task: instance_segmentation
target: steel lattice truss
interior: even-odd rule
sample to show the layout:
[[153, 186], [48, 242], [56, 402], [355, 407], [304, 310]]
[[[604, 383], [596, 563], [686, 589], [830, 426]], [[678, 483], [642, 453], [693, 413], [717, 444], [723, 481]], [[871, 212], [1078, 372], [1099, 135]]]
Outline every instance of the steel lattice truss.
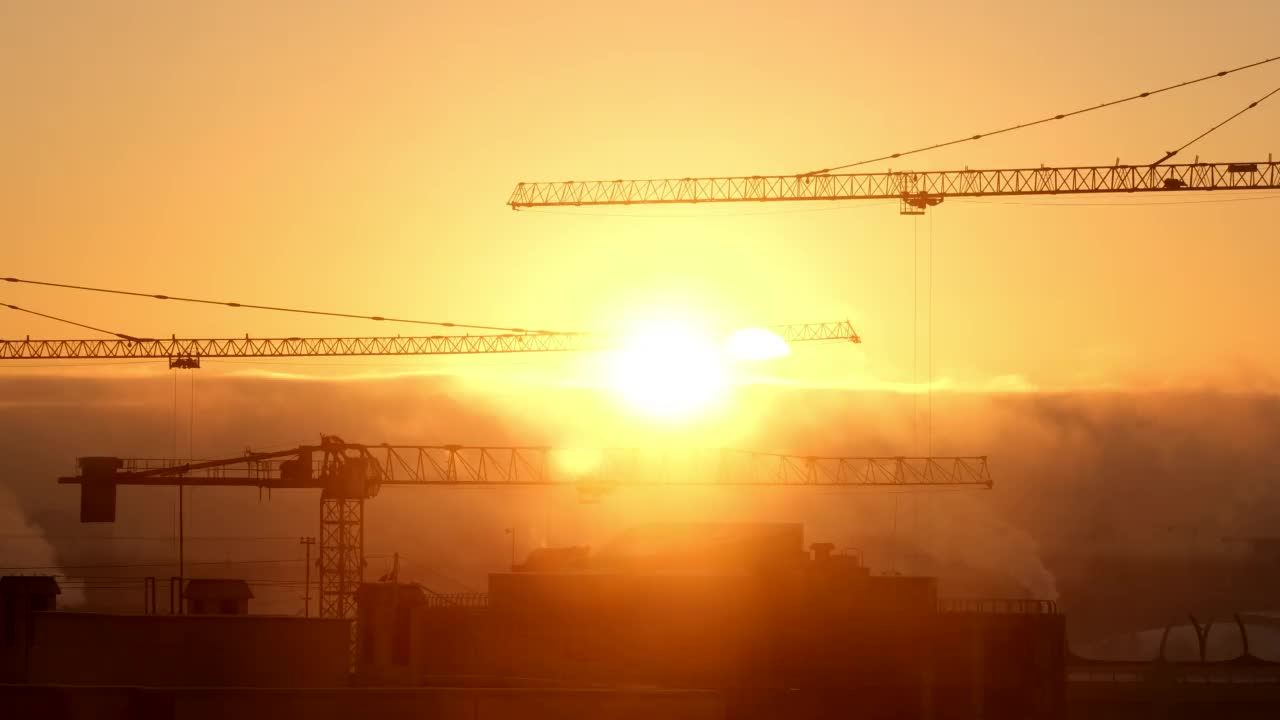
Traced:
[[[453, 355], [463, 354], [598, 351], [614, 346], [616, 339], [601, 333], [528, 333], [524, 334], [454, 335], [403, 337], [276, 338], [170, 339], [0, 340], [0, 360], [125, 359], [170, 359], [304, 357]], [[770, 330], [789, 342], [841, 340], [857, 343], [861, 340], [848, 321], [770, 326]]]
[[1265, 162], [1176, 164], [1149, 166], [1099, 166], [910, 172], [649, 179], [518, 183], [507, 203], [514, 208], [566, 206], [590, 206], [869, 199], [902, 200], [905, 205], [921, 208], [941, 202], [944, 198], [1034, 195], [1280, 189], [1280, 163], [1269, 160]]
[[363, 499], [322, 497], [320, 515], [319, 599], [320, 615], [324, 617], [355, 617], [357, 592], [363, 579]]
[[[729, 449], [645, 449], [631, 448], [583, 449], [501, 446], [405, 446], [345, 444], [344, 449], [367, 453], [376, 460], [376, 485], [474, 485], [478, 486], [527, 485], [640, 486], [682, 485], [767, 486], [992, 486], [986, 457], [815, 456], [780, 454]], [[298, 485], [281, 478], [279, 463], [319, 447], [222, 460], [190, 462], [165, 459], [124, 459], [123, 472], [113, 478], [118, 484], [162, 484], [213, 485], [286, 489], [321, 485]], [[77, 482], [82, 478], [65, 478], [63, 482]]]
[[715, 485], [726, 486], [760, 485], [765, 486], [918, 486], [963, 485], [992, 487], [986, 457], [826, 457], [791, 455], [722, 449], [560, 449], [529, 447], [391, 446], [369, 446], [368, 451], [376, 458], [381, 469], [381, 484], [406, 485], [529, 485], [574, 484], [595, 486]]

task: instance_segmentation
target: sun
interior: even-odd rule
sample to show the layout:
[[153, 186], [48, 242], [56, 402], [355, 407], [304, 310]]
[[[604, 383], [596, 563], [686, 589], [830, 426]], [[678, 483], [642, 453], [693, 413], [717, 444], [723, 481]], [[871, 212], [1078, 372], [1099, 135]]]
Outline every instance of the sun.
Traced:
[[704, 415], [719, 405], [733, 384], [739, 364], [771, 360], [789, 355], [791, 351], [785, 340], [767, 329], [749, 328], [737, 331], [726, 338], [708, 332], [690, 321], [666, 319], [642, 324], [624, 338], [620, 350], [613, 353], [608, 382], [610, 389], [633, 410], [646, 417], [667, 421], [687, 421]]
[[620, 350], [614, 353], [608, 385], [630, 407], [643, 415], [662, 420], [688, 420], [708, 410], [724, 396], [728, 385], [728, 375], [725, 355], [709, 335], [691, 324], [678, 321], [649, 322], [627, 336]]

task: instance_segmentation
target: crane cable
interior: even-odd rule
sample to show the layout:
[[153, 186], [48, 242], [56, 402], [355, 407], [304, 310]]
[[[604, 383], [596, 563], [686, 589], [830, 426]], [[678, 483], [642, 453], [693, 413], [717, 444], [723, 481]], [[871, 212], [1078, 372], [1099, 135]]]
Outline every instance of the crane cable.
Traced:
[[1189, 80], [1154, 90], [1148, 91], [1069, 112], [1055, 115], [991, 131], [914, 149], [800, 174], [801, 177], [826, 174], [835, 171], [907, 156], [981, 139], [1083, 114], [1132, 101], [1149, 97], [1274, 62], [1280, 59], [1280, 55], [1263, 60]]
[[1280, 85], [1268, 93], [1202, 133], [1175, 150], [1167, 151], [1165, 155], [1151, 165], [1153, 167], [1161, 164], [1170, 159], [1186, 148], [1225, 125], [1249, 110], [1254, 108], [1278, 92], [1280, 92]]
[[134, 342], [138, 342], [143, 339], [126, 334], [113, 331], [55, 316], [39, 312], [7, 303], [0, 303], [0, 304], [9, 309], [37, 316], [58, 322], [70, 325], [100, 333], [110, 335], [124, 340]]
[[912, 219], [913, 233], [913, 301], [912, 305], [913, 317], [912, 327], [913, 335], [912, 341], [913, 351], [912, 380], [911, 386], [912, 408], [912, 421], [913, 436], [912, 443], [917, 453], [919, 452], [918, 365], [919, 347], [918, 317], [919, 293], [918, 288], [919, 264], [918, 241], [918, 216]]
[[[390, 317], [283, 307], [175, 296], [155, 293], [101, 288], [12, 277], [4, 277], [3, 281], [66, 289], [71, 289], [101, 293], [203, 304], [301, 314], [401, 323], [525, 334], [553, 334], [557, 331], [541, 330], [533, 330], [515, 327], [505, 327]], [[123, 339], [135, 339], [122, 335]], [[88, 326], [81, 326], [90, 329], [99, 330]]]
[[933, 218], [936, 213], [931, 213], [929, 216], [928, 255], [927, 316], [927, 374], [928, 378], [927, 395], [927, 440], [926, 455], [932, 456], [933, 408], [932, 398], [933, 394], [934, 373], [933, 358], [933, 315], [934, 311], [933, 298], [934, 274], [934, 237]]

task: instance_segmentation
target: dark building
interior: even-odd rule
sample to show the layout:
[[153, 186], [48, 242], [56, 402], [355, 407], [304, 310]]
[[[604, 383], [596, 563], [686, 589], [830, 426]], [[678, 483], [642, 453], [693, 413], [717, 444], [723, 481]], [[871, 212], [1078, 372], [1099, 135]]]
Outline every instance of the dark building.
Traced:
[[350, 620], [247, 615], [248, 585], [242, 580], [192, 580], [184, 593], [191, 615], [123, 614], [55, 611], [59, 587], [52, 577], [9, 576], [0, 579], [0, 617], [5, 623], [0, 636], [0, 682], [62, 685], [199, 686], [238, 687], [339, 687], [347, 685]]
[[247, 583], [241, 579], [192, 579], [187, 582], [183, 591], [187, 614], [198, 615], [220, 614], [225, 615], [248, 615], [248, 601], [254, 597]]
[[33, 614], [33, 642], [28, 655], [25, 681], [36, 684], [213, 687], [333, 688], [348, 684], [349, 619], [228, 614], [174, 615], [117, 614], [78, 612], [42, 612]]
[[428, 603], [426, 591], [416, 583], [363, 583], [357, 594], [359, 625], [378, 628], [372, 632], [359, 632], [356, 650], [359, 672], [356, 677], [361, 684], [374, 685], [419, 685], [414, 669], [421, 666], [426, 650], [418, 627], [423, 616], [421, 611]]
[[1062, 718], [1065, 678], [1064, 622], [1051, 602], [939, 599], [935, 578], [874, 574], [856, 557], [819, 542], [805, 550], [801, 525], [653, 525], [629, 531], [605, 547], [539, 551], [514, 571], [491, 574], [488, 594], [442, 595], [410, 582], [365, 583], [360, 587], [354, 648], [350, 620], [246, 615], [251, 591], [243, 581], [193, 580], [183, 589], [189, 615], [53, 612], [58, 585], [48, 578], [6, 578], [0, 588], [13, 619], [13, 644], [2, 649], [7, 681], [25, 684], [0, 687], [0, 697], [17, 698], [28, 707], [68, 708], [112, 695], [122, 717], [150, 716], [157, 703], [168, 709], [155, 717], [275, 717], [305, 705], [313, 717], [349, 717], [352, 708], [444, 717], [642, 717], [653, 716], [749, 720], [769, 718]]
[[0, 576], [0, 681], [23, 679], [26, 661], [32, 642], [32, 612], [56, 610], [56, 598], [62, 592], [54, 577], [48, 576]]
[[[801, 526], [717, 526], [700, 533], [695, 525], [638, 529], [584, 563], [580, 552], [542, 553], [533, 570], [490, 575], [488, 597], [433, 595], [414, 585], [366, 585], [361, 594], [359, 677], [404, 684], [502, 684], [706, 688], [726, 693], [730, 718], [825, 717], [837, 712], [861, 717], [1050, 718], [1062, 716], [1065, 678], [1064, 621], [1049, 602], [940, 602], [934, 578], [872, 575], [855, 556], [841, 555], [824, 543], [804, 552]], [[565, 569], [552, 566], [556, 556], [564, 560]]]

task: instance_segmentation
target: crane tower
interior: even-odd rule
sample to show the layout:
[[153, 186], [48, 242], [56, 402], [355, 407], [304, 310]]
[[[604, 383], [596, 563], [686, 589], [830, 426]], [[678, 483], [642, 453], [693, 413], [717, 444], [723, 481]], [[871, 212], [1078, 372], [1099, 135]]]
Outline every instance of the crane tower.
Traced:
[[[114, 522], [118, 486], [215, 486], [320, 491], [320, 615], [351, 618], [364, 566], [364, 504], [385, 485], [421, 486], [573, 487], [593, 498], [618, 486], [679, 486], [896, 488], [950, 486], [989, 488], [993, 485], [985, 457], [832, 457], [789, 455], [735, 450], [653, 449], [559, 450], [547, 447], [392, 446], [349, 443], [328, 435], [318, 445], [197, 462], [166, 459], [79, 458], [77, 475], [59, 478], [60, 483], [81, 486], [81, 522]], [[557, 457], [563, 452], [573, 453], [572, 470]]]

